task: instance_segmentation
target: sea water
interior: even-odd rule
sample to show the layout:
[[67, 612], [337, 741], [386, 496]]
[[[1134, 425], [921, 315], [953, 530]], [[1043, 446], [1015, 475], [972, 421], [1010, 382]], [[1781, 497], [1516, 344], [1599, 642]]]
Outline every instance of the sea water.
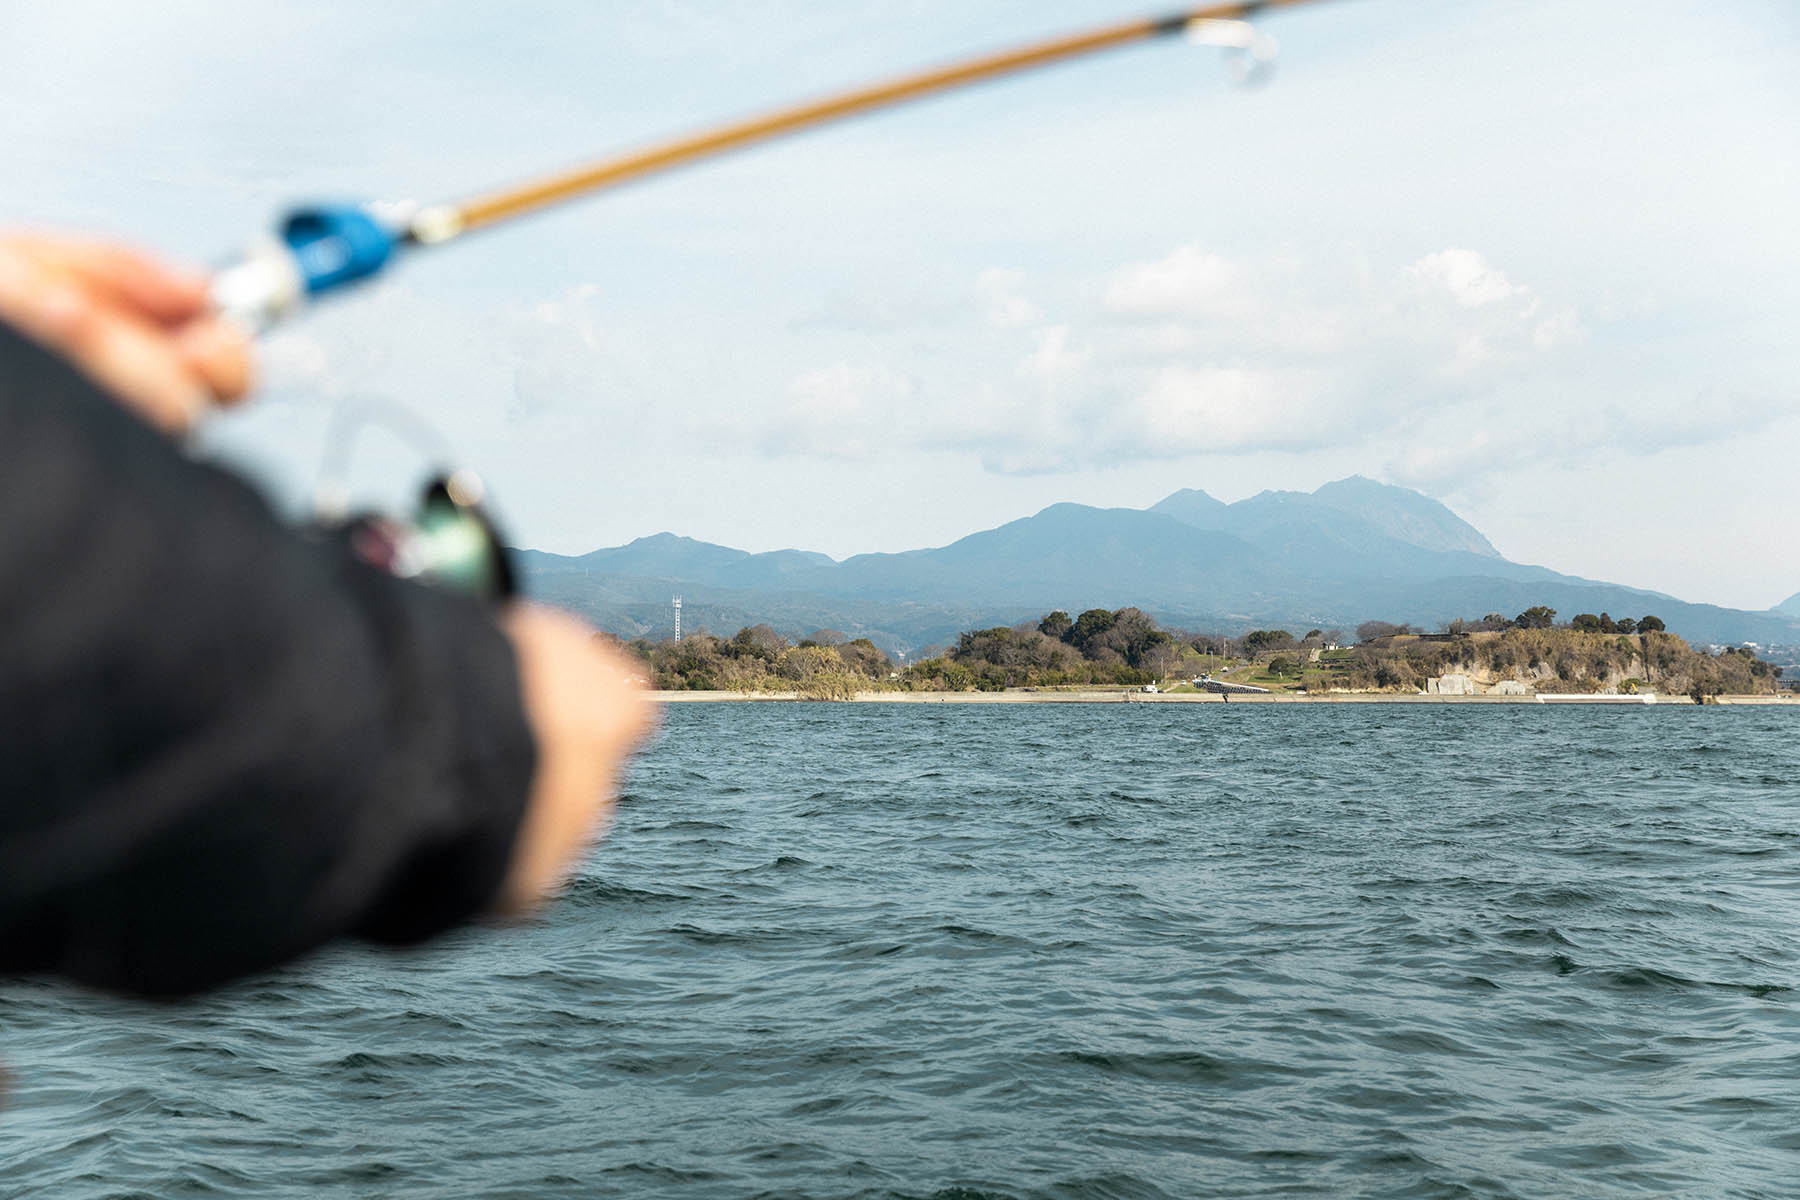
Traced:
[[1800, 1178], [1800, 718], [1763, 709], [1324, 706], [677, 705], [631, 774], [613, 832], [565, 897], [527, 929], [463, 932], [418, 955], [343, 948], [218, 996], [176, 1007], [132, 1006], [33, 981], [0, 984], [0, 1058], [12, 1081], [0, 1122], [0, 1196], [996, 1197], [1395, 1196], [1796, 1196]]

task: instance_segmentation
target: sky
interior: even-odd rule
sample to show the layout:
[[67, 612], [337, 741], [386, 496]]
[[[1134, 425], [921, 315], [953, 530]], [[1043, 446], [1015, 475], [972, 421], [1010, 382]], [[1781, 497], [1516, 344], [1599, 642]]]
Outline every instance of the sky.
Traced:
[[[264, 341], [259, 402], [207, 429], [205, 450], [253, 473], [290, 508], [316, 487], [332, 423], [399, 409], [414, 419], [363, 428], [351, 480], [371, 503], [395, 503], [441, 453], [483, 474], [515, 543], [573, 554], [665, 530], [755, 551], [797, 546], [837, 556], [939, 545], [1062, 501], [1141, 508], [1184, 486], [1228, 500], [1361, 474], [1438, 497], [1515, 560], [1736, 608], [1769, 608], [1800, 583], [1800, 7], [1787, 0], [1515, 0], [1493, 3], [1344, 0], [1260, 17], [1282, 48], [1273, 80], [1255, 89], [1233, 84], [1217, 50], [1171, 41], [1123, 50], [833, 127], [640, 184], [407, 260], [377, 284], [320, 308]], [[1119, 0], [895, 0], [882, 4], [553, 0], [512, 4], [68, 0], [0, 10], [1, 224], [102, 231], [191, 263], [220, 263], [297, 201], [452, 199], [701, 125], [961, 55], [1145, 12]]]

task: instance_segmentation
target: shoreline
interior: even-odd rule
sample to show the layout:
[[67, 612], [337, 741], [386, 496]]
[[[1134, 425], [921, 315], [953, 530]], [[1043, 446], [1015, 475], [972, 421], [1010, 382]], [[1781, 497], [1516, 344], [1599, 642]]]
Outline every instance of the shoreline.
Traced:
[[[850, 701], [819, 700], [794, 693], [744, 693], [725, 691], [653, 691], [651, 696], [664, 703], [761, 703], [1014, 704], [1425, 704], [1478, 705], [1509, 704], [1586, 706], [1599, 705], [1657, 706], [1694, 706], [1695, 701], [1687, 695], [1600, 695], [1596, 694], [1458, 695], [1395, 693], [1331, 693], [1312, 695], [1292, 693], [1234, 694], [1230, 700], [1217, 693], [1147, 693], [1125, 690], [1038, 691], [1021, 689], [998, 692], [931, 692], [867, 691], [855, 693]], [[1800, 696], [1726, 695], [1715, 698], [1719, 706], [1752, 706], [1800, 708]]]

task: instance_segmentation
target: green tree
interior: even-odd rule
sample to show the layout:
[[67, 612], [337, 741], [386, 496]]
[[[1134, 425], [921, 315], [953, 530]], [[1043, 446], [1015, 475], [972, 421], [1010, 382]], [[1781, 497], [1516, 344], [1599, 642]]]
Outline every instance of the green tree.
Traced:
[[1175, 641], [1173, 635], [1159, 629], [1151, 629], [1132, 641], [1127, 648], [1126, 659], [1133, 667], [1150, 670], [1159, 674], [1172, 659], [1170, 649]]
[[1666, 631], [1666, 626], [1661, 619], [1652, 615], [1647, 615], [1638, 619], [1636, 626], [1637, 630], [1641, 633]]
[[871, 678], [885, 678], [892, 670], [893, 664], [886, 654], [865, 637], [856, 639], [835, 648], [848, 669]]
[[766, 623], [740, 629], [731, 642], [731, 652], [736, 655], [754, 657], [771, 663], [789, 647], [789, 642]]
[[1557, 610], [1541, 605], [1528, 608], [1514, 619], [1514, 624], [1520, 629], [1551, 629]]
[[1076, 620], [1064, 639], [1085, 652], [1088, 646], [1102, 635], [1111, 630], [1116, 622], [1115, 614], [1109, 610], [1095, 608], [1084, 611]]
[[1604, 628], [1600, 617], [1590, 613], [1582, 613], [1577, 615], [1572, 619], [1571, 626], [1574, 630], [1581, 632], [1601, 632]]
[[1109, 654], [1116, 655], [1134, 668], [1141, 666], [1147, 652], [1171, 640], [1171, 636], [1159, 630], [1149, 615], [1134, 607], [1127, 607], [1112, 612], [1113, 624], [1109, 629], [1089, 641], [1084, 647], [1084, 651], [1090, 658], [1103, 659]]
[[1292, 645], [1295, 640], [1292, 634], [1285, 630], [1255, 630], [1246, 635], [1244, 640], [1246, 653], [1252, 656]]
[[1038, 626], [1038, 631], [1046, 636], [1066, 641], [1074, 623], [1067, 611], [1057, 610], [1046, 615]]
[[1627, 635], [1632, 634], [1637, 631], [1638, 624], [1633, 618], [1626, 617], [1618, 620], [1616, 624], [1618, 633]]

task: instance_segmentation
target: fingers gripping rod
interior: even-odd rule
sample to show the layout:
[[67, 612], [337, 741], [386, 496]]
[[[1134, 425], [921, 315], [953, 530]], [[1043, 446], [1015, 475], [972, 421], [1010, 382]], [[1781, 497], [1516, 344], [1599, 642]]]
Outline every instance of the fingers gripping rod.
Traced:
[[1241, 52], [1239, 78], [1252, 76], [1273, 58], [1273, 40], [1242, 23], [1260, 10], [1317, 2], [1313, 0], [1251, 0], [1203, 6], [1161, 17], [1126, 22], [1022, 46], [895, 78], [712, 128], [456, 203], [427, 206], [340, 205], [304, 208], [287, 215], [275, 235], [258, 241], [241, 259], [216, 274], [211, 293], [217, 310], [260, 332], [301, 308], [308, 298], [342, 288], [379, 273], [402, 250], [437, 245], [483, 227], [738, 148], [905, 101], [1128, 44], [1185, 33], [1195, 41]]

